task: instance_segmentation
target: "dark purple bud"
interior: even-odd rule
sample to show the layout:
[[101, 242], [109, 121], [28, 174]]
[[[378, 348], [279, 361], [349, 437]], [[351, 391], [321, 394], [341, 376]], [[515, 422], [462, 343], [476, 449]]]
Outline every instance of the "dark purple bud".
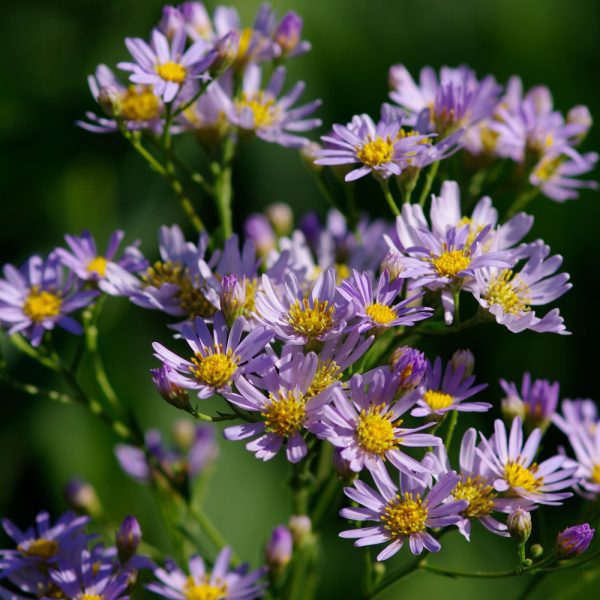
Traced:
[[90, 483], [80, 478], [71, 478], [68, 482], [64, 489], [64, 493], [67, 504], [72, 507], [75, 511], [93, 516], [101, 515], [102, 508], [95, 489]]
[[116, 543], [119, 559], [121, 563], [127, 562], [135, 553], [141, 541], [142, 535], [141, 528], [136, 518], [132, 516], [126, 516], [116, 534]]
[[560, 559], [565, 559], [579, 556], [585, 552], [589, 547], [595, 533], [595, 529], [592, 529], [588, 523], [569, 527], [559, 533], [557, 537], [556, 548], [557, 554]]
[[291, 559], [293, 547], [293, 541], [292, 534], [287, 527], [280, 525], [274, 529], [265, 550], [265, 559], [271, 574], [276, 575], [280, 574], [285, 568]]
[[302, 19], [298, 14], [293, 11], [289, 11], [282, 19], [274, 34], [274, 40], [281, 48], [283, 56], [286, 56], [296, 48], [300, 42], [303, 23]]

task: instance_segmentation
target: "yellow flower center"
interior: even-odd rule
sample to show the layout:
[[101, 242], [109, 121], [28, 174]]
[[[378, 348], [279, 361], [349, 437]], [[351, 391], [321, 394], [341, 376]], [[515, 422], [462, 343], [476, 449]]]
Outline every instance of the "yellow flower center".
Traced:
[[553, 159], [549, 158], [542, 159], [537, 167], [533, 173], [542, 181], [547, 181], [552, 178], [563, 161], [562, 155], [558, 157]]
[[106, 258], [101, 256], [97, 256], [88, 263], [87, 268], [87, 272], [94, 273], [101, 277], [104, 277], [106, 273], [106, 268], [108, 262]]
[[248, 108], [252, 111], [254, 119], [254, 128], [268, 127], [274, 123], [278, 115], [279, 111], [275, 103], [275, 99], [271, 97], [266, 96], [263, 91], [259, 91], [251, 96], [243, 94], [241, 99], [236, 102], [238, 111]]
[[491, 305], [496, 304], [501, 306], [505, 313], [516, 315], [530, 310], [528, 299], [529, 287], [523, 282], [519, 283], [516, 276], [513, 280], [513, 274], [512, 270], [503, 270], [496, 278], [491, 281], [484, 297], [485, 300]]
[[596, 464], [592, 469], [591, 478], [594, 483], [599, 484], [600, 484], [600, 464]]
[[469, 231], [466, 242], [466, 246], [471, 246], [475, 240], [477, 236], [482, 230], [484, 226], [475, 226], [471, 218], [464, 216], [457, 224], [457, 229], [463, 227], [468, 224], [469, 228]]
[[394, 146], [392, 141], [389, 136], [385, 139], [378, 137], [365, 143], [362, 147], [358, 146], [356, 149], [358, 159], [365, 165], [372, 167], [377, 167], [392, 160], [394, 151]]
[[215, 346], [215, 349], [209, 349], [210, 353], [205, 356], [197, 352], [191, 361], [195, 366], [189, 367], [195, 378], [203, 383], [212, 387], [220, 388], [230, 383], [231, 379], [237, 368], [236, 358], [230, 349], [224, 354], [222, 346]]
[[428, 514], [427, 502], [423, 502], [419, 494], [414, 495], [410, 492], [406, 492], [402, 495], [398, 494], [395, 499], [388, 502], [380, 518], [383, 522], [385, 527], [392, 535], [395, 538], [425, 531]]
[[186, 600], [221, 600], [227, 597], [227, 586], [226, 582], [218, 582], [217, 585], [212, 585], [205, 581], [197, 584], [193, 577], [189, 576], [187, 579], [183, 590]]
[[310, 386], [305, 395], [306, 399], [310, 399], [325, 390], [336, 382], [340, 380], [341, 376], [341, 371], [336, 361], [328, 360], [323, 362], [319, 362], [319, 365]]
[[432, 390], [428, 390], [423, 394], [423, 399], [428, 405], [432, 410], [438, 410], [450, 407], [453, 403], [454, 399], [452, 395], [440, 391]]
[[442, 277], [454, 278], [459, 273], [467, 268], [470, 264], [471, 260], [467, 250], [463, 249], [461, 250], [449, 250], [445, 251], [437, 257], [430, 259], [438, 275]]
[[239, 42], [237, 55], [236, 60], [239, 61], [243, 61], [247, 56], [253, 37], [255, 31], [251, 28], [244, 28], [241, 32]]
[[534, 463], [529, 469], [516, 462], [510, 462], [505, 466], [504, 473], [504, 478], [511, 488], [521, 488], [530, 492], [537, 490], [543, 484], [543, 477], [536, 477], [535, 473], [537, 472], [538, 468], [537, 464]]
[[496, 495], [493, 491], [493, 487], [487, 484], [479, 475], [473, 478], [469, 477], [460, 481], [452, 492], [452, 496], [457, 500], [467, 500], [469, 503], [468, 507], [461, 512], [464, 516], [471, 519], [478, 519], [491, 513], [494, 508], [494, 499]]
[[395, 436], [394, 427], [391, 422], [393, 414], [389, 412], [384, 415], [381, 414], [385, 408], [385, 404], [379, 404], [369, 407], [368, 411], [362, 410], [359, 416], [357, 430], [357, 436], [359, 444], [367, 451], [382, 456], [389, 450], [397, 446], [399, 441]]
[[153, 93], [151, 88], [145, 87], [139, 89], [134, 86], [129, 86], [127, 90], [122, 96], [119, 114], [123, 119], [131, 121], [147, 121], [158, 117], [160, 110], [160, 102], [158, 97]]
[[296, 396], [293, 391], [288, 392], [280, 391], [277, 396], [270, 394], [270, 403], [261, 414], [265, 419], [266, 430], [279, 436], [284, 437], [289, 437], [300, 429], [306, 417], [306, 409], [304, 397]]
[[484, 125], [480, 127], [480, 134], [481, 142], [483, 150], [486, 154], [493, 154], [496, 148], [499, 136], [499, 133]]
[[44, 290], [40, 291], [38, 287], [34, 286], [29, 293], [23, 305], [23, 311], [25, 315], [35, 322], [40, 322], [49, 317], [59, 316], [61, 307], [62, 301], [58, 295]]
[[182, 310], [191, 318], [198, 316], [205, 317], [213, 316], [216, 311], [215, 307], [210, 303], [202, 292], [197, 286], [198, 282], [193, 281], [187, 268], [179, 263], [169, 261], [165, 262], [157, 261], [153, 266], [149, 267], [142, 279], [143, 283], [148, 286], [159, 288], [165, 284], [174, 284], [180, 287], [176, 295]]
[[252, 316], [255, 311], [255, 301], [256, 293], [258, 282], [256, 278], [251, 279], [246, 277], [245, 284], [245, 299], [243, 313], [246, 318]]
[[156, 65], [155, 69], [158, 75], [164, 80], [180, 84], [184, 82], [187, 72], [186, 68], [181, 64], [170, 61], [160, 65]]
[[34, 539], [27, 547], [20, 545], [16, 548], [24, 555], [44, 559], [50, 559], [59, 551], [59, 543], [55, 540], [50, 540], [43, 538]]
[[378, 303], [374, 303], [366, 308], [366, 312], [369, 317], [375, 322], [383, 325], [388, 324], [398, 318], [396, 312], [389, 307]]
[[335, 307], [327, 301], [314, 300], [312, 304], [305, 297], [301, 304], [298, 300], [289, 308], [289, 322], [296, 332], [307, 336], [311, 338], [317, 338], [325, 333], [332, 327]]
[[102, 596], [101, 595], [93, 594], [88, 594], [86, 593], [82, 595], [81, 600], [102, 600]]
[[343, 263], [335, 263], [334, 266], [336, 273], [336, 282], [339, 284], [344, 280], [349, 278], [351, 274], [349, 267]]

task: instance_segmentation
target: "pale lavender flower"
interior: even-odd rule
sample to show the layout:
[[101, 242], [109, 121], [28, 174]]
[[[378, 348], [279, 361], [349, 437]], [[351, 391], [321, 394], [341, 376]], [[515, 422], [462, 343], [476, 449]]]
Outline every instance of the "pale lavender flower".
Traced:
[[515, 507], [542, 504], [559, 505], [567, 498], [572, 496], [571, 492], [558, 491], [573, 486], [578, 480], [575, 474], [577, 467], [565, 467], [567, 457], [560, 455], [555, 455], [538, 464], [534, 462], [542, 435], [541, 429], [534, 429], [525, 441], [523, 437], [522, 420], [518, 417], [513, 420], [509, 436], [503, 422], [499, 419], [495, 421], [495, 434], [488, 440], [481, 434], [481, 446], [475, 450], [479, 456], [489, 467], [494, 489], [512, 498]]
[[554, 424], [568, 436], [573, 432], [585, 432], [590, 435], [594, 435], [599, 424], [599, 417], [596, 402], [590, 399], [580, 399], [570, 400], [566, 399], [561, 402], [562, 415], [556, 412], [552, 418]]
[[415, 306], [415, 301], [421, 297], [422, 293], [417, 292], [402, 300], [396, 301], [401, 293], [404, 282], [401, 278], [390, 282], [390, 274], [385, 270], [378, 279], [376, 291], [374, 290], [371, 276], [366, 272], [359, 272], [354, 269], [352, 279], [343, 281], [338, 290], [340, 295], [346, 299], [351, 305], [353, 310], [353, 316], [350, 322], [350, 328], [357, 325], [357, 330], [362, 333], [369, 330], [403, 326], [408, 327], [412, 326], [417, 322], [430, 317], [433, 311], [430, 307]]
[[417, 407], [412, 410], [411, 415], [419, 417], [431, 416], [439, 419], [448, 412], [454, 410], [465, 412], [485, 412], [491, 408], [491, 404], [484, 402], [464, 402], [485, 388], [487, 384], [474, 385], [476, 377], [472, 375], [466, 377], [465, 366], [461, 365], [455, 368], [451, 361], [446, 366], [445, 370], [443, 370], [441, 358], [437, 357], [433, 364], [429, 363], [421, 397], [417, 403]]
[[36, 256], [31, 257], [18, 269], [7, 263], [3, 269], [4, 278], [0, 280], [0, 322], [8, 331], [9, 335], [19, 333], [27, 337], [33, 346], [39, 346], [42, 341], [45, 331], [54, 329], [55, 325], [79, 336], [83, 331], [83, 327], [68, 314], [91, 304], [99, 293], [93, 290], [79, 291], [74, 276], [65, 277], [63, 267], [57, 254], [52, 254], [46, 259]]
[[232, 384], [241, 376], [260, 372], [270, 367], [272, 363], [271, 358], [264, 354], [265, 347], [272, 340], [273, 333], [265, 327], [257, 327], [242, 339], [246, 320], [242, 317], [237, 318], [229, 331], [222, 312], [217, 312], [214, 319], [213, 332], [209, 330], [204, 320], [198, 317], [193, 323], [185, 323], [179, 331], [193, 352], [193, 356], [189, 359], [180, 357], [156, 341], [153, 345], [155, 356], [171, 369], [168, 373], [171, 383], [177, 387], [193, 390], [201, 400], [230, 389]]
[[335, 165], [360, 164], [345, 176], [345, 181], [352, 181], [369, 174], [385, 179], [393, 175], [399, 175], [412, 161], [428, 148], [429, 138], [425, 135], [407, 135], [402, 128], [402, 116], [384, 103], [380, 121], [376, 124], [371, 117], [365, 114], [355, 116], [351, 122], [345, 126], [337, 124], [333, 125], [333, 133], [320, 138], [328, 145], [317, 153], [316, 165]]
[[206, 79], [207, 75], [206, 71], [215, 59], [216, 54], [211, 45], [203, 41], [196, 42], [185, 51], [186, 34], [184, 29], [178, 29], [174, 31], [172, 39], [168, 40], [163, 33], [156, 29], [152, 33], [152, 40], [150, 45], [140, 38], [126, 38], [126, 45], [135, 62], [122, 62], [118, 64], [119, 69], [130, 72], [130, 79], [133, 83], [153, 86], [154, 93], [168, 103], [174, 100], [185, 83], [198, 79]]
[[356, 539], [355, 546], [359, 547], [383, 543], [387, 543], [387, 547], [376, 556], [378, 561], [386, 560], [398, 552], [408, 540], [412, 554], [419, 555], [425, 550], [437, 553], [441, 548], [439, 541], [429, 533], [428, 529], [457, 524], [461, 519], [460, 513], [468, 507], [467, 500], [454, 500], [449, 497], [461, 478], [453, 472], [444, 474], [436, 484], [428, 490], [413, 479], [401, 474], [399, 487], [393, 483], [386, 471], [374, 475], [377, 491], [368, 486], [360, 480], [356, 480], [353, 487], [344, 488], [345, 495], [362, 506], [358, 508], [344, 508], [339, 512], [342, 517], [355, 521], [375, 521], [375, 525], [347, 530], [340, 533], [340, 537]]
[[566, 273], [555, 274], [564, 259], [559, 255], [549, 256], [550, 248], [539, 240], [513, 253], [514, 258], [527, 260], [519, 272], [513, 270], [494, 267], [489, 267], [478, 270], [475, 274], [475, 281], [470, 285], [470, 290], [481, 306], [495, 317], [496, 321], [515, 333], [529, 329], [541, 333], [546, 332], [568, 334], [558, 308], [553, 309], [540, 318], [536, 313], [534, 307], [550, 303], [568, 291], [572, 286], [568, 281], [570, 276]]
[[192, 598], [213, 598], [221, 600], [233, 599], [238, 600], [252, 600], [262, 595], [265, 586], [259, 581], [267, 571], [263, 568], [248, 572], [248, 565], [242, 565], [230, 571], [229, 565], [232, 553], [230, 547], [225, 547], [216, 558], [212, 571], [207, 571], [204, 561], [200, 556], [193, 556], [188, 563], [189, 575], [175, 565], [165, 568], [155, 568], [154, 575], [158, 581], [146, 585], [148, 590], [159, 596], [175, 600], [188, 600]]
[[558, 534], [556, 542], [556, 548], [558, 557], [562, 560], [579, 556], [585, 552], [589, 547], [593, 538], [595, 533], [595, 529], [591, 528], [588, 522], [580, 525], [569, 527]]

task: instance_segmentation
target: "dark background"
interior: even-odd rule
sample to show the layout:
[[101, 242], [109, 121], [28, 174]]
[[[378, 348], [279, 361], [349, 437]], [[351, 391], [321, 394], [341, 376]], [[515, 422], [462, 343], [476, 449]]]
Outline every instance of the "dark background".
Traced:
[[[125, 228], [129, 241], [139, 237], [147, 254], [153, 256], [158, 225], [184, 221], [168, 189], [117, 136], [92, 135], [73, 126], [86, 110], [96, 110], [85, 79], [100, 61], [112, 65], [125, 57], [124, 36], [145, 36], [160, 16], [161, 2], [154, 0], [53, 1], [28, 0], [4, 8], [0, 25], [0, 137], [2, 144], [0, 183], [3, 211], [0, 221], [2, 261], [21, 262], [34, 252], [46, 253], [61, 242], [64, 232], [78, 233], [87, 226], [103, 244], [114, 227]], [[521, 74], [526, 87], [543, 82], [552, 90], [557, 108], [566, 111], [575, 104], [588, 104], [593, 115], [599, 115], [598, 76], [600, 69], [597, 46], [600, 6], [595, 0], [493, 0], [371, 2], [315, 1], [273, 2], [281, 12], [293, 7], [305, 17], [305, 37], [313, 43], [313, 52], [291, 63], [288, 82], [306, 79], [305, 101], [319, 96], [325, 102], [320, 114], [326, 124], [346, 121], [356, 112], [376, 113], [387, 94], [387, 68], [395, 62], [404, 62], [414, 75], [421, 66], [468, 63], [480, 74], [493, 73], [502, 83], [513, 73]], [[151, 494], [126, 478], [119, 470], [112, 452], [114, 437], [83, 411], [21, 396], [3, 388], [0, 403], [0, 512], [25, 526], [42, 507], [56, 514], [65, 509], [60, 490], [70, 475], [81, 474], [97, 487], [109, 517], [116, 521], [129, 512], [138, 515], [150, 542], [164, 544], [164, 535]], [[584, 192], [579, 200], [562, 205], [540, 198], [531, 205], [536, 220], [531, 239], [541, 237], [562, 255], [576, 287], [558, 303], [573, 336], [514, 334], [493, 325], [430, 347], [447, 357], [456, 347], [470, 346], [476, 354], [478, 375], [491, 386], [482, 396], [499, 403], [498, 377], [519, 378], [526, 367], [536, 376], [560, 380], [562, 397], [598, 397], [597, 259], [600, 200], [594, 192]], [[283, 461], [261, 464], [239, 444], [221, 443], [222, 458], [208, 502], [209, 511], [240, 554], [257, 563], [270, 527], [287, 520], [288, 502]], [[167, 431], [176, 414], [152, 391], [146, 371], [155, 364], [149, 346], [154, 339], [167, 340], [166, 321], [160, 314], [141, 311], [118, 299], [110, 302], [102, 319], [101, 345], [118, 391], [144, 424]], [[237, 165], [235, 211], [238, 227], [244, 215], [274, 201], [285, 201], [293, 205], [297, 217], [309, 209], [327, 209], [296, 153], [257, 141], [242, 150]], [[345, 524], [335, 516], [324, 538], [323, 576], [327, 586], [318, 598], [354, 597], [362, 554], [334, 536]], [[415, 574], [386, 598], [402, 593], [434, 594], [439, 598], [509, 598], [524, 585], [522, 581], [449, 580]], [[448, 538], [449, 551], [434, 560], [468, 570], [508, 568], [513, 563], [512, 546], [474, 527], [474, 544], [468, 545], [452, 533]], [[538, 597], [575, 598], [594, 589], [594, 583], [569, 574], [546, 580]], [[569, 516], [562, 510], [548, 511], [548, 533], [570, 523], [579, 504], [572, 501]], [[361, 206], [385, 215], [385, 207], [375, 188], [366, 187]], [[246, 23], [252, 21], [259, 2], [237, 2]], [[14, 367], [26, 377], [38, 378], [24, 361]], [[598, 150], [598, 131], [593, 129], [585, 148]], [[193, 162], [196, 150], [188, 144], [183, 150]]]

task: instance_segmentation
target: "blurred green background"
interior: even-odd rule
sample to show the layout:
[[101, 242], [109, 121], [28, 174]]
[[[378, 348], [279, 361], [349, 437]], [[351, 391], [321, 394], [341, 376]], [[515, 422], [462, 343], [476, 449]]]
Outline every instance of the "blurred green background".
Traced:
[[[160, 16], [161, 1], [107, 0], [29, 0], [4, 6], [0, 27], [3, 50], [0, 54], [0, 188], [4, 210], [0, 223], [2, 260], [20, 263], [32, 252], [49, 252], [64, 236], [89, 227], [102, 244], [116, 226], [125, 229], [129, 240], [142, 239], [144, 252], [153, 256], [158, 225], [184, 221], [168, 189], [118, 137], [94, 135], [74, 127], [74, 121], [96, 107], [88, 92], [86, 77], [100, 61], [112, 65], [125, 57], [124, 36], [145, 36]], [[387, 94], [387, 68], [395, 62], [404, 62], [415, 74], [422, 65], [469, 64], [480, 74], [493, 73], [501, 81], [518, 72], [527, 86], [545, 82], [552, 90], [557, 108], [565, 111], [578, 102], [589, 106], [593, 116], [600, 114], [598, 93], [600, 4], [594, 0], [516, 0], [322, 1], [273, 2], [280, 12], [294, 7], [305, 19], [304, 38], [312, 41], [314, 51], [290, 64], [289, 84], [300, 77], [307, 82], [306, 101], [318, 96], [325, 102], [320, 114], [325, 123], [344, 122], [357, 112], [376, 112]], [[159, 545], [166, 541], [151, 494], [119, 472], [112, 450], [115, 438], [84, 411], [21, 396], [3, 388], [0, 406], [0, 512], [25, 526], [39, 509], [46, 508], [57, 514], [63, 510], [62, 487], [72, 474], [83, 476], [96, 486], [110, 518], [117, 521], [130, 512], [139, 516], [148, 540]], [[495, 326], [443, 342], [432, 349], [448, 356], [455, 347], [471, 346], [477, 357], [477, 372], [491, 387], [483, 394], [496, 403], [499, 399], [498, 377], [520, 378], [525, 367], [537, 376], [561, 380], [562, 397], [599, 397], [597, 307], [599, 198], [592, 192], [584, 192], [579, 200], [562, 206], [541, 198], [531, 206], [536, 218], [534, 237], [543, 237], [564, 259], [576, 287], [559, 303], [573, 337], [529, 334], [513, 335]], [[288, 496], [284, 461], [260, 464], [240, 444], [222, 443], [220, 464], [208, 501], [208, 511], [242, 556], [257, 564], [270, 528], [288, 519]], [[155, 426], [166, 432], [177, 414], [153, 392], [147, 372], [155, 363], [150, 353], [152, 340], [168, 341], [167, 320], [155, 312], [144, 312], [119, 299], [109, 302], [101, 323], [101, 345], [118, 391], [146, 427]], [[297, 216], [312, 208], [324, 213], [326, 207], [295, 152], [257, 142], [242, 150], [237, 164], [235, 209], [239, 226], [243, 216], [273, 201], [291, 203]], [[355, 598], [362, 554], [334, 536], [345, 523], [333, 515], [324, 539], [322, 598]], [[441, 579], [419, 573], [408, 578], [385, 598], [417, 593], [440, 598], [513, 598], [525, 583], [519, 580], [486, 581]], [[440, 564], [470, 570], [507, 568], [513, 563], [513, 546], [476, 528], [471, 546], [452, 534], [447, 537], [450, 550], [435, 559]], [[597, 589], [598, 583], [570, 574], [548, 578], [535, 597], [577, 598]], [[547, 511], [547, 531], [553, 532], [571, 522], [579, 505], [573, 500], [570, 510]], [[384, 214], [384, 203], [368, 190], [361, 206]], [[259, 1], [236, 2], [246, 22], [253, 20]], [[39, 378], [24, 360], [15, 368], [29, 378]], [[592, 130], [586, 149], [600, 148], [598, 129]]]

